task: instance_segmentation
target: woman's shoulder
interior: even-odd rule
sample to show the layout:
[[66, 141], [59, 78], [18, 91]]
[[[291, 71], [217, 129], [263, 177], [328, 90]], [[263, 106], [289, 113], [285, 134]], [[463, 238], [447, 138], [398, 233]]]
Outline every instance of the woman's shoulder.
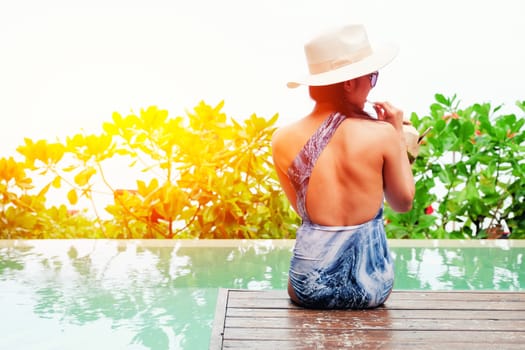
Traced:
[[272, 137], [272, 144], [273, 146], [277, 146], [281, 143], [288, 138], [288, 136], [292, 131], [291, 125], [284, 125], [279, 127], [273, 132]]
[[374, 119], [354, 118], [348, 118], [347, 120], [348, 122], [344, 124], [348, 130], [348, 132], [353, 132], [358, 131], [362, 134], [368, 134], [380, 136], [386, 134], [395, 134], [395, 130], [393, 126], [389, 123], [384, 121]]
[[272, 136], [271, 143], [272, 152], [275, 166], [283, 172], [286, 172], [294, 158], [299, 151], [299, 149], [302, 144], [302, 135], [296, 121], [293, 123], [281, 126], [275, 130]]
[[271, 144], [272, 152], [276, 161], [281, 160], [287, 159], [290, 157], [289, 153], [294, 146], [297, 141], [297, 127], [293, 123], [278, 127], [273, 133], [271, 140]]
[[301, 125], [301, 120], [286, 124], [279, 127], [273, 132], [272, 139], [272, 144], [277, 145], [282, 143], [289, 144], [291, 141], [296, 139], [301, 133], [302, 128]]
[[342, 142], [348, 149], [355, 150], [364, 150], [369, 149], [382, 150], [389, 147], [398, 137], [394, 128], [390, 123], [382, 121], [360, 119], [362, 120], [350, 120], [342, 125], [343, 129], [337, 142]]

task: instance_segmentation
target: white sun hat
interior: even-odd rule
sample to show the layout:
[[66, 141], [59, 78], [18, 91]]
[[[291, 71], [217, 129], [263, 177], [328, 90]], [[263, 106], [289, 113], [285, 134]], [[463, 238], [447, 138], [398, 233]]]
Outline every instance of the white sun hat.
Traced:
[[310, 74], [287, 83], [288, 88], [295, 88], [301, 85], [316, 86], [330, 85], [366, 75], [382, 68], [392, 61], [399, 51], [397, 46], [393, 44], [387, 44], [371, 47], [364, 25], [357, 24], [344, 26], [340, 28], [323, 33], [305, 44], [304, 49]]

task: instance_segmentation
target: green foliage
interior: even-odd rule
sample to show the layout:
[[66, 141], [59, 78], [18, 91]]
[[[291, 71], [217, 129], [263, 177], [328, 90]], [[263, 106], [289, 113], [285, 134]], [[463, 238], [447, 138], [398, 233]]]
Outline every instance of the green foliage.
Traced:
[[[525, 164], [524, 160], [525, 150], [524, 142], [525, 138], [524, 119], [513, 114], [497, 115], [501, 107], [494, 108], [489, 104], [475, 104], [461, 110], [455, 96], [449, 99], [437, 93], [436, 102], [430, 106], [430, 115], [419, 118], [415, 113], [411, 117], [411, 122], [420, 131], [433, 126], [432, 131], [425, 140], [413, 167], [416, 183], [416, 196], [412, 210], [408, 213], [398, 214], [387, 208], [386, 213], [388, 235], [393, 238], [486, 238], [497, 232], [501, 224], [506, 223], [512, 232], [512, 238], [525, 238]], [[525, 101], [517, 103], [521, 111], [525, 112]]]
[[[111, 121], [104, 123], [102, 132], [97, 135], [76, 134], [62, 142], [26, 139], [18, 150], [24, 161], [0, 157], [0, 238], [273, 238], [293, 238], [300, 220], [290, 206], [279, 185], [271, 159], [270, 142], [278, 116], [267, 119], [254, 114], [240, 122], [226, 116], [222, 111], [223, 103], [213, 107], [202, 102], [184, 116], [170, 117], [167, 111], [152, 107], [124, 116], [114, 112]], [[505, 222], [512, 232], [512, 238], [525, 238], [524, 119], [513, 114], [498, 114], [500, 107], [493, 108], [490, 104], [476, 104], [460, 110], [456, 97], [448, 98], [438, 94], [428, 116], [411, 115], [412, 124], [420, 131], [432, 127], [413, 166], [416, 183], [416, 195], [412, 211], [405, 213], [395, 213], [386, 205], [385, 213], [387, 233], [390, 238], [490, 238], [495, 228]], [[117, 161], [128, 163], [121, 175], [135, 180], [135, 185], [128, 189], [116, 180], [110, 180], [108, 167]], [[58, 192], [71, 209], [82, 201], [91, 203], [91, 210], [71, 210], [64, 204], [49, 206], [47, 201], [52, 193], [56, 197]], [[104, 208], [97, 208], [97, 195], [105, 195], [113, 200]], [[525, 102], [516, 103], [521, 112], [525, 111]]]

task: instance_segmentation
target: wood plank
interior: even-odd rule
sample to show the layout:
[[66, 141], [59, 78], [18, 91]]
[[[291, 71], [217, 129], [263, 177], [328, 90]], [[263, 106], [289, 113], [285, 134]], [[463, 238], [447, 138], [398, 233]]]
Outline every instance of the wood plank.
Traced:
[[525, 302], [525, 295], [523, 292], [505, 291], [474, 291], [470, 290], [458, 291], [405, 291], [395, 290], [394, 296], [399, 299], [425, 298], [429, 298], [447, 300], [451, 299], [460, 300], [471, 300], [472, 297], [482, 300], [509, 300]]
[[[438, 314], [434, 310], [392, 309], [380, 308], [382, 309], [362, 310], [314, 310], [318, 313], [315, 317], [335, 318], [343, 320], [347, 318], [362, 317], [386, 317], [386, 313], [392, 319], [399, 318], [404, 319], [408, 318], [417, 319], [434, 319], [438, 320], [443, 319], [477, 319], [481, 320], [485, 319], [510, 320], [525, 320], [525, 313], [521, 311], [506, 310], [503, 312], [496, 312], [492, 310], [471, 310], [467, 313], [463, 310], [441, 310]], [[248, 308], [228, 308], [226, 317], [311, 317], [312, 310], [299, 308], [293, 309], [270, 309]]]
[[[467, 303], [470, 310], [521, 310], [525, 311], [525, 293], [511, 292], [496, 293], [492, 292], [412, 292], [399, 292], [395, 291], [387, 301], [385, 305], [390, 309], [451, 309], [464, 310]], [[289, 299], [285, 291], [254, 291], [253, 294], [242, 291], [231, 290], [230, 293], [230, 307], [235, 308], [248, 308], [252, 307], [261, 308], [289, 308], [296, 307]]]
[[331, 319], [314, 317], [282, 318], [268, 317], [234, 317], [226, 319], [225, 328], [264, 328], [268, 329], [293, 327], [313, 329], [337, 329], [374, 330], [387, 328], [390, 330], [448, 330], [453, 329], [457, 331], [513, 331], [517, 329], [525, 329], [525, 320], [479, 320], [466, 318], [453, 320], [439, 319], [400, 319], [392, 320], [387, 317], [381, 317], [377, 318], [369, 317], [360, 317], [340, 319], [335, 317]]
[[[447, 309], [464, 310], [520, 310], [525, 311], [525, 303], [511, 301], [507, 302], [503, 301], [480, 301], [476, 300], [472, 301], [460, 300], [426, 300], [422, 299], [406, 300], [399, 300], [392, 296], [384, 305], [390, 309], [420, 309], [424, 310], [428, 309], [443, 310]], [[262, 308], [279, 309], [297, 307], [291, 303], [289, 299], [272, 299], [258, 298], [253, 300], [247, 299], [239, 299], [230, 299], [229, 304], [231, 308]]]
[[[403, 291], [395, 290], [389, 300], [393, 298], [397, 300], [412, 300], [416, 299], [435, 300], [442, 300], [447, 301], [451, 299], [458, 300], [464, 300], [469, 301], [474, 298], [479, 301], [500, 301], [525, 302], [525, 293], [521, 292], [512, 292], [507, 291], [503, 292], [487, 291]], [[230, 298], [235, 299], [247, 299], [251, 300], [256, 299], [289, 299], [286, 291], [280, 290], [254, 291], [246, 290], [230, 290]]]
[[394, 291], [384, 306], [369, 310], [314, 310], [298, 307], [291, 302], [284, 290], [261, 291], [229, 290], [226, 296], [227, 300], [224, 311], [217, 318], [223, 322], [217, 328], [223, 331], [214, 331], [224, 349], [325, 349], [348, 348], [379, 349], [430, 349], [434, 348], [451, 350], [471, 348], [480, 349], [523, 349], [525, 342], [525, 292], [471, 291]]
[[351, 329], [337, 330], [300, 329], [292, 328], [279, 328], [270, 330], [262, 328], [252, 328], [248, 331], [243, 328], [230, 328], [224, 335], [224, 341], [229, 340], [287, 340], [312, 342], [315, 341], [321, 343], [330, 339], [338, 339], [347, 342], [357, 341], [365, 343], [374, 341], [378, 342], [440, 342], [445, 340], [449, 343], [466, 343], [470, 344], [493, 343], [498, 342], [498, 344], [525, 344], [525, 332], [519, 331], [510, 332], [465, 331], [448, 330], [446, 331], [422, 331], [416, 330], [410, 331], [394, 332], [388, 329], [378, 330], [355, 330]]
[[[430, 345], [427, 341], [415, 342], [407, 342], [373, 341], [367, 342], [365, 347], [360, 341], [354, 348], [359, 349], [410, 350], [435, 349], [458, 350], [473, 349], [475, 344], [475, 350], [493, 350], [497, 349], [508, 350], [523, 350], [523, 344], [505, 344], [497, 345], [489, 343], [478, 343], [474, 344], [458, 343], [451, 343], [444, 341], [436, 342]], [[224, 342], [224, 349], [230, 349], [247, 350], [245, 349], [258, 350], [276, 349], [283, 350], [314, 350], [325, 349], [329, 350], [350, 348], [348, 342], [333, 340], [326, 340], [322, 343], [298, 340], [296, 341], [289, 340], [267, 341], [233, 340], [228, 340]]]

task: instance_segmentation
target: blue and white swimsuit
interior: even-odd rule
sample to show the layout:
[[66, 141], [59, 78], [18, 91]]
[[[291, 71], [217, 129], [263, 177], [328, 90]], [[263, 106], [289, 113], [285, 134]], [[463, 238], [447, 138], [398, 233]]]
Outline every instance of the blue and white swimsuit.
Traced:
[[393, 287], [394, 277], [394, 269], [387, 243], [383, 220], [383, 206], [373, 219], [363, 224], [352, 226], [323, 226], [311, 222], [306, 212], [306, 194], [311, 172], [319, 156], [341, 123], [346, 117], [339, 113], [333, 113], [326, 119], [301, 150], [288, 170], [288, 175], [296, 191], [298, 212], [302, 219], [302, 223], [297, 232], [289, 273], [290, 282], [301, 304], [306, 307], [324, 309], [355, 309], [372, 308], [382, 305], [388, 297]]

